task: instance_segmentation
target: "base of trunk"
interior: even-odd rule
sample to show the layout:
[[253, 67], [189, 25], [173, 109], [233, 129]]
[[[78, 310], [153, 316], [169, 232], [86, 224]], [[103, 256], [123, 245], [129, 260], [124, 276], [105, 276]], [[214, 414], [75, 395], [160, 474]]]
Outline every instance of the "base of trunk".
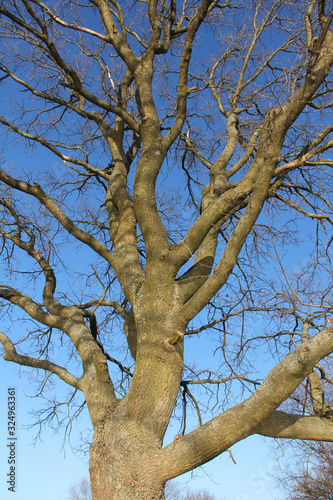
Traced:
[[157, 468], [149, 466], [152, 457], [161, 449], [156, 443], [152, 443], [151, 435], [141, 429], [135, 429], [128, 424], [116, 426], [106, 424], [100, 432], [95, 430], [93, 442], [90, 449], [90, 461], [89, 465], [91, 489], [93, 500], [164, 500], [164, 484], [159, 480]]

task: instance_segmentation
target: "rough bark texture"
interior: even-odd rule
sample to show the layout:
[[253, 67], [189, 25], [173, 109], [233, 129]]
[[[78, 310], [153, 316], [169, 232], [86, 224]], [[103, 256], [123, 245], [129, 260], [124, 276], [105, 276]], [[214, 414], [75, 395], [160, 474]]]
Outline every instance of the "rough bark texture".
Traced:
[[139, 426], [134, 420], [126, 419], [120, 412], [118, 419], [114, 414], [102, 428], [95, 428], [93, 441], [90, 452], [90, 478], [93, 498], [128, 499], [163, 499], [164, 485], [159, 473], [163, 467], [161, 463], [159, 470], [155, 467], [149, 467], [152, 458], [160, 450], [161, 446], [156, 440], [155, 436], [143, 426]]

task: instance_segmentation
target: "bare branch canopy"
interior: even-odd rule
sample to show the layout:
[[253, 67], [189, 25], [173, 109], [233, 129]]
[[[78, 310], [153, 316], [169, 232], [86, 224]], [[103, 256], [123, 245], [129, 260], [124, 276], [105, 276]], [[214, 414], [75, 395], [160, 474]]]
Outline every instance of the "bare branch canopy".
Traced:
[[[251, 2], [207, 0], [70, 0], [66, 2], [31, 0], [7, 0], [0, 2], [0, 81], [3, 97], [0, 107], [1, 152], [0, 193], [1, 284], [0, 289], [1, 344], [4, 358], [75, 388], [75, 396], [89, 413], [94, 434], [90, 449], [90, 475], [93, 499], [142, 500], [163, 499], [165, 482], [206, 463], [252, 434], [289, 439], [333, 440], [331, 396], [333, 376], [332, 289], [333, 151], [333, 62], [332, 3], [324, 0]], [[169, 438], [169, 425], [175, 415], [181, 418], [181, 433], [175, 441]], [[44, 378], [38, 391], [47, 390]]]

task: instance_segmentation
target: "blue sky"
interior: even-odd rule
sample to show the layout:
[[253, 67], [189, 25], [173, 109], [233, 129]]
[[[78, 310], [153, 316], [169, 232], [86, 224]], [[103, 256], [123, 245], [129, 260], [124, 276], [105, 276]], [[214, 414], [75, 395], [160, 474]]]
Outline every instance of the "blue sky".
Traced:
[[[0, 469], [1, 473], [0, 488], [0, 499], [5, 500], [9, 499], [22, 500], [66, 500], [70, 486], [78, 480], [87, 476], [87, 464], [72, 452], [69, 445], [65, 446], [65, 456], [62, 448], [63, 436], [61, 432], [57, 433], [46, 427], [41, 437], [42, 441], [38, 441], [34, 446], [33, 442], [38, 429], [27, 428], [33, 422], [29, 413], [33, 407], [38, 407], [38, 401], [27, 396], [33, 392], [29, 386], [29, 378], [25, 375], [19, 376], [19, 367], [0, 359], [0, 402], [2, 410], [0, 414]], [[16, 463], [17, 486], [15, 494], [9, 492], [6, 477], [9, 467], [8, 463], [7, 432], [7, 396], [8, 386], [16, 386], [16, 400], [17, 408], [16, 412], [17, 432]]]

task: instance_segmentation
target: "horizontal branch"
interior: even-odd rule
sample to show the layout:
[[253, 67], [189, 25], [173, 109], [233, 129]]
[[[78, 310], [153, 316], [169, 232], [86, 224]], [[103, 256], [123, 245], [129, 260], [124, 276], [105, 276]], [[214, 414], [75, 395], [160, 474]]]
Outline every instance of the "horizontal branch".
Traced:
[[210, 378], [194, 380], [185, 380], [181, 381], [181, 386], [193, 385], [208, 384], [224, 384], [227, 382], [234, 380], [239, 380], [250, 383], [256, 386], [259, 385], [259, 382], [248, 378], [243, 375], [234, 375], [221, 379], [212, 379]]
[[[284, 178], [288, 173], [295, 169], [303, 166], [309, 162], [309, 160], [320, 154], [321, 154], [333, 148], [333, 140], [331, 140], [326, 143], [322, 145], [315, 147], [314, 148], [291, 161], [279, 166], [276, 170], [275, 173], [277, 180]], [[319, 140], [321, 134], [319, 134], [317, 138], [315, 138]], [[324, 161], [324, 165], [331, 160]], [[274, 186], [278, 187], [277, 182]], [[318, 164], [318, 161], [313, 163]], [[313, 143], [317, 142], [316, 139]]]
[[41, 369], [48, 371], [55, 374], [62, 380], [75, 388], [80, 389], [80, 378], [73, 375], [66, 369], [48, 360], [44, 360], [23, 355], [18, 354], [12, 341], [2, 332], [0, 332], [0, 341], [4, 349], [5, 353], [3, 357], [6, 361], [10, 361], [25, 366], [29, 366], [34, 368]]
[[275, 438], [300, 439], [304, 440], [333, 441], [333, 422], [331, 419], [317, 416], [308, 416], [289, 414], [282, 411], [275, 411], [268, 419], [257, 426], [254, 430], [254, 434]]

